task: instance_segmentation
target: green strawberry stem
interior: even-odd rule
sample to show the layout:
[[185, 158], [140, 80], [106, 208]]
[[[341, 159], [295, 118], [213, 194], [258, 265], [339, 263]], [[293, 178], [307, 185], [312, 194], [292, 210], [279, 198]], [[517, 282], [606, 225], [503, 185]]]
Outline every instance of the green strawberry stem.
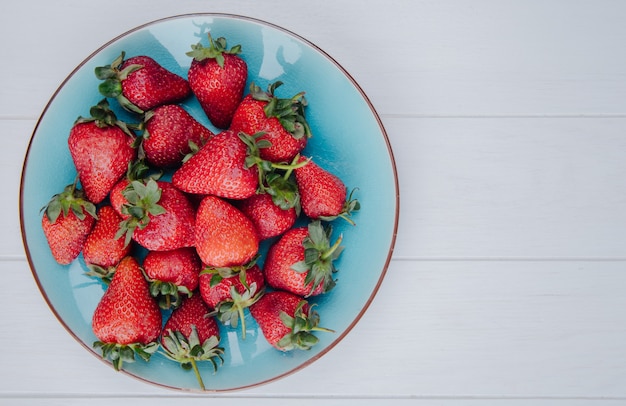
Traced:
[[214, 267], [208, 266], [200, 271], [200, 275], [207, 274], [211, 274], [210, 287], [213, 287], [220, 283], [224, 279], [238, 275], [243, 285], [248, 288], [246, 280], [246, 270], [252, 268], [256, 263], [260, 255], [257, 254], [247, 263], [241, 265], [226, 267]]
[[169, 359], [180, 363], [181, 367], [186, 370], [192, 369], [201, 389], [205, 391], [205, 386], [197, 364], [198, 361], [207, 361], [211, 363], [215, 373], [217, 370], [217, 359], [223, 363], [222, 355], [225, 349], [218, 347], [219, 339], [217, 336], [212, 336], [201, 343], [198, 334], [197, 329], [195, 325], [191, 325], [191, 332], [188, 338], [179, 331], [170, 330], [162, 338], [163, 355]]
[[93, 264], [87, 265], [88, 270], [84, 275], [95, 278], [100, 280], [105, 286], [109, 285], [112, 279], [115, 272], [116, 268], [115, 266], [107, 267], [103, 267], [99, 265]]
[[228, 50], [226, 44], [226, 40], [224, 37], [220, 37], [216, 40], [213, 39], [210, 33], [208, 33], [209, 45], [207, 48], [200, 43], [191, 46], [192, 50], [185, 54], [199, 62], [209, 59], [215, 59], [215, 60], [221, 68], [224, 68], [224, 63], [225, 59], [223, 54], [227, 54], [236, 55], [241, 53], [241, 46], [237, 45]]
[[98, 87], [99, 92], [104, 96], [117, 99], [121, 106], [128, 111], [140, 114], [145, 112], [132, 103], [123, 95], [122, 88], [122, 81], [126, 79], [129, 74], [139, 69], [143, 68], [143, 65], [136, 64], [132, 64], [120, 70], [125, 58], [125, 53], [123, 50], [121, 54], [108, 65], [95, 68], [94, 72], [97, 78], [103, 80]]
[[[298, 153], [291, 163], [273, 162], [260, 158], [260, 149], [271, 146], [271, 143], [265, 139], [259, 139], [265, 132], [260, 132], [250, 135], [239, 131], [238, 136], [246, 145], [248, 149], [248, 154], [245, 160], [246, 167], [249, 168], [256, 166], [258, 174], [258, 194], [266, 193], [270, 194], [274, 203], [279, 207], [283, 209], [288, 209], [294, 207], [299, 208], [299, 194], [297, 186], [291, 175], [294, 170], [304, 166], [310, 162], [310, 158], [301, 161]], [[285, 170], [284, 174], [280, 173]]]
[[149, 282], [150, 295], [156, 298], [160, 308], [166, 310], [172, 308], [174, 309], [179, 307], [182, 303], [183, 295], [190, 297], [192, 293], [186, 286], [179, 286], [172, 282], [168, 282], [152, 279], [145, 277]]
[[359, 188], [354, 188], [349, 194], [346, 200], [340, 213], [336, 215], [332, 216], [320, 216], [319, 219], [326, 221], [332, 221], [338, 218], [341, 218], [348, 222], [350, 225], [355, 226], [356, 224], [351, 218], [353, 212], [360, 210], [360, 202], [356, 198], [352, 198], [354, 193]]
[[194, 358], [190, 358], [189, 362], [199, 385], [201, 390], [206, 390], [205, 386], [196, 361]]
[[334, 288], [336, 283], [332, 276], [337, 271], [334, 262], [340, 255], [344, 248], [341, 244], [344, 235], [340, 235], [332, 245], [330, 243], [330, 237], [332, 233], [332, 227], [329, 225], [324, 227], [320, 221], [316, 220], [308, 224], [308, 234], [304, 239], [302, 243], [304, 250], [304, 260], [295, 263], [290, 267], [295, 271], [301, 273], [306, 273], [304, 284], [306, 286], [311, 286], [309, 293], [305, 296], [309, 296], [322, 284], [322, 292], [327, 292]]
[[284, 179], [287, 179], [291, 174], [294, 170], [303, 167], [308, 164], [311, 160], [311, 158], [307, 158], [301, 161], [300, 160], [300, 154], [297, 154], [294, 158], [290, 164], [278, 163], [272, 163], [271, 166], [276, 169], [285, 170]]
[[246, 340], [246, 327], [244, 309], [248, 308], [259, 300], [264, 294], [264, 289], [257, 290], [257, 285], [255, 281], [248, 287], [246, 283], [242, 282], [246, 290], [240, 294], [233, 285], [230, 288], [230, 293], [231, 299], [221, 302], [217, 307], [218, 317], [222, 323], [229, 323], [232, 328], [237, 328], [239, 320], [241, 324], [242, 340]]
[[287, 351], [294, 349], [309, 350], [320, 340], [311, 332], [326, 332], [333, 333], [336, 331], [319, 326], [320, 316], [313, 308], [317, 304], [311, 304], [305, 313], [304, 308], [307, 304], [307, 300], [301, 300], [296, 307], [293, 318], [284, 311], [280, 313], [280, 319], [290, 330], [277, 344], [277, 346]]
[[158, 343], [152, 342], [147, 344], [137, 343], [126, 344], [110, 343], [105, 343], [101, 341], [94, 341], [93, 348], [101, 350], [102, 357], [111, 361], [114, 368], [117, 371], [122, 370], [124, 362], [129, 363], [135, 362], [136, 358], [135, 357], [136, 355], [145, 361], [149, 361], [150, 357], [159, 347]]
[[115, 239], [125, 235], [125, 247], [130, 243], [135, 229], [143, 229], [150, 223], [150, 215], [155, 216], [163, 214], [167, 211], [158, 203], [161, 198], [162, 191], [156, 180], [149, 178], [144, 182], [137, 180], [130, 181], [129, 186], [122, 192], [128, 203], [122, 205], [122, 213], [129, 217], [120, 223], [120, 228], [116, 234]]
[[332, 246], [320, 256], [320, 259], [324, 261], [330, 259], [332, 259], [332, 257], [336, 251], [340, 248], [340, 245], [343, 239], [343, 234], [341, 234]]
[[98, 219], [96, 205], [87, 200], [83, 190], [76, 187], [79, 179], [77, 174], [72, 184], [66, 186], [62, 192], [54, 195], [51, 199], [40, 211], [43, 211], [51, 223], [55, 223], [58, 218], [62, 213], [65, 218], [68, 215], [70, 210], [81, 220], [85, 219], [86, 213], [96, 219]]

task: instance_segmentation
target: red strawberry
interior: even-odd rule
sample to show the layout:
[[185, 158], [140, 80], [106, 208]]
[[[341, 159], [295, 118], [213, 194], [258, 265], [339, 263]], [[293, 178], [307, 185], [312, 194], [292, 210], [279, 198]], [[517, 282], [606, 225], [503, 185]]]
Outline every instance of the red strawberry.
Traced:
[[257, 301], [264, 293], [265, 282], [263, 274], [257, 264], [250, 268], [242, 271], [237, 274], [229, 277], [223, 278], [217, 273], [208, 272], [200, 274], [200, 293], [205, 303], [211, 308], [217, 310], [218, 317], [221, 322], [230, 326], [236, 328], [240, 319], [241, 321], [242, 337], [244, 340], [246, 335], [246, 330], [244, 314], [244, 309], [249, 307]]
[[290, 99], [280, 99], [274, 96], [275, 89], [280, 86], [283, 82], [275, 82], [269, 86], [266, 93], [253, 83], [250, 87], [250, 94], [245, 97], [236, 110], [230, 128], [248, 134], [264, 133], [258, 140], [265, 140], [270, 144], [266, 147], [261, 149], [260, 154], [261, 158], [273, 162], [290, 162], [306, 145], [308, 140], [311, 136], [310, 128], [305, 118], [304, 109], [307, 103], [303, 92], [297, 94]]
[[195, 226], [195, 210], [191, 202], [185, 194], [168, 182], [150, 179], [145, 183], [138, 181], [131, 181], [129, 187], [124, 189], [123, 194], [128, 203], [122, 206], [122, 213], [127, 217], [121, 225], [118, 236], [126, 235], [125, 242], [129, 243], [131, 238], [145, 248], [154, 251], [165, 251], [185, 247], [190, 247], [194, 245]]
[[318, 326], [320, 319], [318, 313], [313, 310], [306, 300], [297, 295], [282, 291], [273, 291], [267, 293], [250, 307], [250, 311], [260, 328], [267, 341], [278, 350], [287, 351], [298, 349], [308, 350], [320, 340], [312, 333], [316, 331], [333, 332], [331, 330]]
[[124, 122], [118, 121], [114, 113], [108, 108], [108, 101], [104, 100], [91, 109], [92, 118], [79, 118], [71, 129], [68, 142], [70, 152], [80, 178], [81, 183], [87, 197], [92, 203], [97, 204], [103, 201], [113, 187], [124, 174], [130, 162], [135, 159], [137, 153], [133, 145], [133, 135]]
[[235, 132], [226, 130], [213, 137], [194, 155], [183, 164], [172, 176], [172, 183], [182, 191], [195, 194], [208, 194], [231, 199], [244, 199], [256, 193], [259, 183], [258, 169], [256, 165], [249, 166], [246, 161], [248, 154], [248, 147]]
[[247, 77], [247, 63], [237, 55], [241, 52], [241, 47], [237, 45], [229, 50], [226, 49], [226, 39], [221, 37], [214, 41], [209, 33], [209, 47], [205, 47], [200, 43], [191, 46], [192, 50], [186, 54], [193, 58], [188, 73], [188, 80], [192, 90], [212, 124], [221, 129], [227, 129], [231, 122], [233, 114], [243, 97], [243, 93]]
[[196, 219], [195, 247], [203, 263], [211, 267], [224, 267], [239, 266], [247, 263], [257, 255], [259, 246], [258, 234], [252, 222], [242, 212], [226, 201], [214, 196], [206, 196], [201, 202], [197, 210]]
[[133, 362], [136, 354], [147, 361], [152, 353], [158, 348], [157, 340], [161, 332], [162, 320], [161, 312], [156, 302], [149, 292], [148, 284], [137, 261], [131, 256], [124, 258], [118, 265], [108, 288], [104, 293], [94, 312], [92, 319], [93, 331], [99, 341], [94, 342], [94, 348], [99, 348], [102, 352], [102, 357], [111, 359], [115, 370], [121, 369], [123, 362]]
[[191, 94], [190, 86], [185, 79], [166, 69], [149, 56], [141, 55], [124, 60], [125, 55], [123, 51], [110, 65], [95, 68], [95, 73], [97, 78], [104, 81], [99, 86], [100, 93], [106, 97], [116, 98], [122, 107], [133, 112], [142, 113], [161, 105], [173, 103], [180, 101]]
[[188, 296], [198, 287], [199, 275], [202, 265], [200, 260], [194, 248], [190, 247], [176, 249], [167, 251], [149, 251], [145, 257], [143, 264], [144, 271], [151, 282], [151, 294], [159, 299], [159, 304], [161, 308], [166, 309], [179, 306], [182, 300], [181, 293]]
[[340, 244], [342, 239], [341, 235], [331, 247], [329, 239], [333, 229], [329, 226], [325, 230], [319, 221], [311, 222], [307, 227], [299, 227], [288, 230], [268, 251], [264, 265], [264, 271], [267, 283], [274, 288], [288, 291], [301, 296], [312, 296], [327, 292], [336, 285], [332, 275], [337, 271], [333, 263], [339, 256], [343, 249]]
[[190, 142], [199, 147], [215, 134], [204, 126], [180, 106], [171, 104], [160, 106], [146, 113], [145, 118], [145, 128], [142, 145], [147, 162], [157, 167], [166, 168], [180, 165], [186, 155], [192, 151]]
[[[309, 161], [309, 163], [294, 170], [294, 172], [300, 195], [302, 210], [309, 218], [331, 221], [339, 217], [344, 219], [354, 226], [354, 222], [349, 218], [353, 212], [360, 210], [360, 204], [357, 199], [352, 199], [352, 193], [347, 197], [347, 189], [341, 179], [335, 175], [324, 169], [312, 161]], [[308, 158], [302, 157], [300, 159], [302, 162]]]
[[83, 257], [86, 264], [91, 267], [94, 266], [103, 269], [117, 265], [121, 259], [127, 256], [130, 251], [130, 246], [124, 245], [124, 239], [120, 238], [116, 238], [122, 219], [110, 205], [106, 205], [98, 208], [98, 218], [93, 229], [87, 238], [83, 250]]
[[42, 220], [42, 227], [53, 257], [59, 264], [66, 265], [78, 257], [92, 228], [97, 217], [95, 206], [84, 197], [84, 192], [76, 188], [76, 183], [65, 187], [62, 193], [54, 195], [49, 203], [41, 210], [45, 210]]
[[258, 232], [260, 241], [280, 235], [292, 227], [297, 219], [296, 209], [292, 207], [284, 209], [275, 204], [270, 194], [256, 194], [238, 203], [237, 206], [246, 216], [252, 220]]
[[212, 363], [215, 371], [217, 367], [217, 360], [222, 361], [223, 348], [217, 346], [220, 340], [219, 327], [207, 306], [199, 295], [194, 295], [185, 299], [180, 307], [174, 310], [164, 326], [161, 341], [165, 356], [181, 364], [182, 369], [192, 369], [202, 390], [206, 390], [197, 365], [197, 362], [207, 361]]

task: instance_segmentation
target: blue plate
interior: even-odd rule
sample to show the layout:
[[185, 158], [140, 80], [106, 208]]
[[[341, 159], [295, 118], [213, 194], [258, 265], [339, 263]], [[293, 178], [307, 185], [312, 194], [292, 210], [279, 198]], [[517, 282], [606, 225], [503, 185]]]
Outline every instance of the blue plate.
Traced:
[[[143, 54], [151, 56], [168, 69], [184, 77], [191, 60], [185, 53], [197, 42], [208, 42], [207, 34], [226, 37], [229, 47], [241, 43], [242, 55], [249, 67], [249, 79], [264, 89], [271, 83], [280, 80], [285, 84], [276, 91], [279, 96], [289, 97], [304, 89], [309, 105], [306, 112], [313, 134], [305, 152], [321, 166], [338, 175], [350, 189], [357, 187], [356, 195], [363, 208], [352, 217], [358, 225], [352, 226], [341, 220], [334, 221], [334, 237], [343, 234], [345, 250], [337, 262], [339, 280], [335, 289], [322, 297], [310, 300], [317, 303], [322, 325], [336, 333], [318, 333], [320, 342], [309, 351], [280, 352], [269, 346], [251, 316], [246, 310], [247, 338], [242, 342], [239, 330], [222, 327], [221, 345], [225, 350], [224, 363], [214, 376], [210, 365], [200, 366], [208, 391], [226, 391], [245, 388], [272, 381], [303, 368], [329, 351], [351, 330], [371, 303], [385, 275], [394, 246], [399, 214], [399, 193], [395, 165], [389, 141], [380, 119], [368, 99], [353, 78], [326, 53], [302, 37], [269, 23], [241, 16], [217, 14], [193, 14], [170, 17], [143, 25], [121, 35], [98, 49], [78, 66], [58, 88], [42, 114], [31, 139], [22, 173], [20, 196], [20, 212], [23, 241], [32, 272], [45, 299], [62, 324], [89, 351], [101, 358], [91, 345], [96, 339], [91, 329], [92, 314], [103, 292], [103, 286], [84, 274], [86, 269], [81, 256], [69, 266], [60, 266], [53, 259], [41, 228], [41, 209], [51, 197], [73, 181], [76, 172], [67, 147], [67, 136], [77, 116], [88, 116], [90, 107], [103, 98], [97, 91], [98, 82], [93, 68], [109, 64], [124, 50], [127, 57]], [[157, 353], [147, 362], [126, 363], [123, 372], [159, 386], [192, 391], [198, 388], [194, 375]], [[194, 98], [182, 103], [186, 109], [206, 126], [214, 130]]]

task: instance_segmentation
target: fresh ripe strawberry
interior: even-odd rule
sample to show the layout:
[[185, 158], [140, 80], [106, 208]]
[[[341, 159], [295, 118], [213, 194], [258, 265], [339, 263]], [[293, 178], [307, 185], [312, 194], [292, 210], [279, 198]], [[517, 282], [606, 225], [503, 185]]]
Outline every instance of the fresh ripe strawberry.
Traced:
[[242, 212], [226, 201], [214, 196], [205, 196], [197, 209], [196, 220], [195, 247], [203, 263], [210, 267], [226, 267], [239, 266], [247, 263], [253, 259], [258, 252], [259, 246], [258, 234], [252, 222]]
[[110, 110], [107, 101], [103, 100], [98, 105], [91, 108], [92, 118], [79, 118], [72, 127], [68, 140], [69, 149], [83, 188], [88, 199], [95, 204], [102, 202], [107, 196], [112, 188], [125, 173], [130, 162], [136, 158], [137, 152], [133, 145], [133, 134], [123, 122], [117, 120], [114, 113]]
[[63, 192], [53, 196], [47, 205], [43, 208], [42, 227], [53, 257], [60, 264], [65, 265], [69, 264], [78, 257], [92, 228], [97, 217], [95, 205], [85, 199], [83, 191], [76, 188], [76, 183], [65, 187]]
[[89, 266], [95, 265], [102, 268], [107, 268], [117, 265], [121, 259], [127, 256], [130, 252], [130, 246], [125, 246], [123, 238], [116, 238], [122, 219], [110, 205], [105, 205], [98, 208], [98, 218], [93, 229], [87, 238], [83, 250], [83, 256], [85, 263]]
[[182, 100], [191, 94], [191, 90], [187, 81], [183, 78], [166, 69], [150, 57], [143, 55], [135, 56], [125, 60], [125, 53], [123, 52], [109, 65], [95, 68], [95, 73], [97, 78], [104, 81], [99, 86], [100, 93], [106, 97], [116, 98], [121, 106], [127, 110], [140, 114], [161, 105], [174, 103]]
[[123, 362], [133, 362], [136, 354], [145, 360], [149, 359], [151, 354], [158, 348], [157, 340], [160, 334], [162, 325], [162, 317], [161, 312], [154, 298], [150, 295], [148, 284], [138, 263], [135, 258], [130, 256], [124, 258], [118, 265], [109, 286], [105, 291], [93, 314], [92, 321], [92, 329], [98, 340], [94, 344], [94, 348], [99, 348], [102, 352], [102, 356], [111, 360], [116, 370], [121, 369]]
[[250, 92], [239, 105], [233, 117], [230, 129], [248, 134], [264, 133], [258, 140], [266, 140], [270, 145], [261, 149], [260, 154], [261, 158], [272, 162], [290, 162], [297, 154], [303, 150], [311, 136], [310, 128], [305, 118], [304, 107], [308, 105], [303, 92], [297, 94], [290, 99], [279, 99], [274, 94], [275, 89], [280, 86], [283, 82], [275, 82], [269, 86], [267, 92], [262, 91], [259, 87], [252, 83], [250, 87]]
[[172, 176], [172, 182], [176, 187], [185, 192], [195, 194], [213, 195], [231, 199], [244, 199], [256, 193], [259, 183], [258, 169], [256, 165], [248, 166], [246, 160], [248, 156], [248, 146], [240, 138], [236, 132], [226, 130], [214, 136], [195, 154], [184, 163]]
[[248, 70], [246, 62], [238, 56], [242, 48], [238, 45], [227, 51], [226, 47], [226, 39], [221, 37], [214, 41], [209, 33], [209, 47], [205, 47], [200, 43], [191, 46], [192, 50], [186, 54], [193, 58], [188, 73], [188, 80], [192, 90], [212, 124], [221, 129], [227, 129], [231, 123], [232, 117], [243, 96], [244, 89], [247, 79]]
[[[294, 171], [300, 195], [302, 211], [310, 218], [331, 221], [340, 216], [354, 226], [354, 222], [349, 218], [353, 211], [358, 211], [360, 208], [360, 204], [357, 199], [352, 199], [352, 193], [347, 198], [347, 189], [340, 178], [319, 166], [314, 161], [310, 161], [305, 165], [298, 168]], [[303, 156], [299, 158], [302, 161], [309, 159]]]
[[193, 246], [166, 251], [149, 251], [146, 255], [143, 262], [143, 267], [146, 274], [151, 283], [150, 287], [152, 295], [158, 298], [160, 307], [166, 309], [179, 306], [183, 297], [181, 294], [189, 296], [198, 286], [199, 280], [199, 276], [202, 266], [201, 262]]
[[213, 364], [214, 371], [217, 371], [217, 360], [222, 361], [223, 348], [218, 347], [220, 336], [219, 327], [215, 319], [211, 314], [210, 310], [199, 295], [194, 295], [185, 299], [180, 307], [174, 310], [164, 326], [161, 341], [165, 356], [172, 360], [179, 362], [184, 369], [192, 369], [202, 390], [206, 390], [196, 362], [208, 361]]
[[199, 287], [201, 296], [209, 308], [217, 310], [217, 317], [223, 324], [228, 324], [235, 329], [241, 319], [242, 337], [244, 340], [246, 336], [246, 329], [244, 313], [244, 309], [248, 308], [260, 298], [264, 293], [265, 282], [263, 274], [257, 264], [248, 269], [242, 270], [237, 274], [223, 279], [218, 273], [206, 272], [201, 273]]
[[297, 218], [296, 208], [292, 207], [284, 209], [275, 204], [271, 195], [265, 193], [263, 194], [257, 194], [250, 197], [237, 203], [237, 207], [253, 222], [258, 232], [260, 240], [264, 240], [269, 238], [278, 236], [282, 234], [293, 226]]
[[343, 249], [341, 245], [342, 237], [338, 238], [331, 247], [329, 239], [333, 229], [329, 226], [324, 228], [319, 221], [314, 221], [306, 227], [296, 227], [285, 232], [277, 242], [272, 245], [268, 251], [264, 265], [264, 271], [268, 285], [276, 289], [285, 290], [301, 296], [312, 296], [327, 292], [334, 287], [333, 273], [337, 271], [333, 263], [339, 256]]
[[185, 194], [168, 182], [150, 179], [145, 183], [133, 180], [128, 188], [124, 189], [123, 194], [128, 203], [122, 207], [122, 213], [128, 217], [122, 222], [118, 236], [125, 235], [125, 243], [129, 243], [131, 238], [146, 249], [154, 251], [165, 251], [185, 247], [190, 247], [194, 245], [195, 228], [195, 210], [192, 204]]
[[192, 151], [190, 142], [199, 147], [215, 134], [204, 126], [179, 105], [171, 104], [158, 107], [146, 113], [145, 118], [145, 128], [142, 145], [147, 162], [157, 167], [164, 168], [179, 166], [186, 155]]
[[319, 326], [319, 316], [306, 301], [299, 296], [288, 292], [280, 291], [268, 292], [250, 307], [250, 311], [270, 345], [281, 351], [289, 351], [295, 349], [309, 350], [320, 340], [312, 333], [318, 331], [331, 332], [333, 331]]

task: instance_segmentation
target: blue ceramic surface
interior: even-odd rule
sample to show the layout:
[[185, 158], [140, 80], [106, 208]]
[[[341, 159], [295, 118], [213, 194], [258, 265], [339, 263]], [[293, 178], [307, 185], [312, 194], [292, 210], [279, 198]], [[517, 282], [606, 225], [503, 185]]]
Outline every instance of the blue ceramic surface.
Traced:
[[[280, 80], [285, 84], [276, 91], [279, 96], [288, 97], [304, 89], [309, 104], [306, 113], [314, 135], [305, 151], [321, 166], [338, 175], [350, 189], [357, 186], [356, 196], [363, 207], [353, 217], [357, 225], [352, 227], [342, 220], [335, 220], [333, 238], [343, 233], [345, 249], [337, 263], [339, 281], [335, 289], [322, 297], [310, 300], [317, 303], [322, 326], [333, 329], [336, 333], [319, 333], [320, 342], [312, 350], [282, 353], [269, 346], [246, 310], [247, 338], [242, 342], [239, 331], [223, 326], [221, 344], [225, 349], [224, 363], [214, 376], [210, 365], [200, 366], [208, 391], [224, 391], [244, 388], [268, 382], [298, 370], [326, 353], [348, 333], [372, 301], [387, 269], [393, 249], [398, 221], [398, 187], [394, 160], [386, 133], [374, 109], [353, 79], [326, 53], [297, 35], [268, 23], [246, 17], [216, 14], [192, 14], [173, 17], [153, 22], [129, 31], [101, 47], [85, 60], [61, 85], [45, 109], [32, 136], [22, 174], [20, 209], [23, 239], [33, 274], [45, 299], [62, 324], [88, 350], [99, 356], [91, 347], [96, 338], [91, 331], [91, 316], [103, 292], [103, 286], [84, 274], [86, 269], [81, 257], [69, 266], [59, 266], [51, 255], [41, 228], [41, 209], [51, 197], [73, 181], [76, 173], [66, 144], [71, 126], [78, 116], [88, 116], [90, 107], [102, 99], [97, 90], [98, 81], [94, 75], [94, 67], [108, 65], [123, 49], [128, 57], [143, 54], [151, 56], [168, 69], [184, 77], [191, 60], [185, 53], [197, 42], [208, 43], [207, 32], [214, 37], [226, 36], [229, 47], [241, 43], [242, 55], [249, 67], [249, 79], [265, 89], [268, 84]], [[148, 363], [142, 361], [126, 364], [124, 372], [151, 383], [175, 389], [196, 390], [195, 376], [157, 353]], [[206, 126], [214, 130], [194, 98], [183, 102], [184, 107]]]

